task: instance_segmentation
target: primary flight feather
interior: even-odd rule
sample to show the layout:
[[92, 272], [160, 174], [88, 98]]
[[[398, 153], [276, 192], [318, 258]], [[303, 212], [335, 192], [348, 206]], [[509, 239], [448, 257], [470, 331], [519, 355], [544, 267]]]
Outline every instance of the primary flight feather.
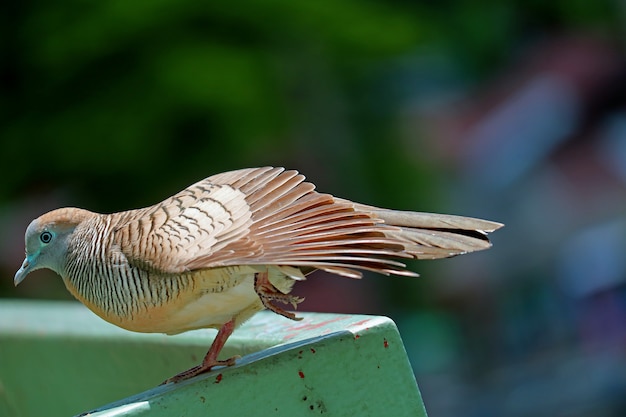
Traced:
[[297, 171], [265, 167], [232, 171], [212, 176], [151, 207], [110, 214], [100, 214], [77, 208], [61, 208], [45, 214], [31, 222], [26, 231], [26, 257], [14, 280], [16, 286], [33, 270], [47, 268], [59, 274], [70, 292], [103, 319], [126, 329], [139, 332], [159, 332], [173, 334], [200, 328], [217, 328], [218, 335], [201, 364], [167, 380], [178, 381], [207, 371], [216, 365], [232, 365], [235, 359], [217, 360], [218, 354], [235, 327], [265, 307], [292, 320], [295, 315], [271, 303], [277, 301], [295, 306], [302, 300], [289, 294], [294, 283], [317, 269], [352, 278], [360, 278], [363, 270], [396, 275], [417, 276], [406, 269], [402, 259], [436, 259], [486, 249], [491, 246], [486, 234], [502, 227], [500, 223], [458, 216], [390, 210], [364, 205], [317, 192]]

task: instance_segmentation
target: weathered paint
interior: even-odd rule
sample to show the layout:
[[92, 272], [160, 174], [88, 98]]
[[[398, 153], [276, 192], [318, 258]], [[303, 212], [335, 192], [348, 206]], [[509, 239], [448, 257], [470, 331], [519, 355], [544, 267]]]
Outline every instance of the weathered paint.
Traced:
[[203, 416], [207, 415], [292, 416], [311, 412], [333, 416], [375, 415], [426, 416], [421, 398], [397, 329], [391, 320], [383, 317], [302, 313], [303, 321], [295, 323], [271, 313], [260, 313], [236, 331], [225, 346], [224, 356], [242, 355], [234, 367], [222, 368], [178, 384], [155, 386], [168, 377], [196, 363], [205, 354], [215, 331], [197, 331], [177, 336], [135, 334], [114, 327], [99, 319], [78, 303], [26, 302], [0, 302], [0, 381], [2, 388], [0, 399], [0, 415], [14, 417], [37, 415], [69, 416], [90, 410], [93, 417], [145, 416]]

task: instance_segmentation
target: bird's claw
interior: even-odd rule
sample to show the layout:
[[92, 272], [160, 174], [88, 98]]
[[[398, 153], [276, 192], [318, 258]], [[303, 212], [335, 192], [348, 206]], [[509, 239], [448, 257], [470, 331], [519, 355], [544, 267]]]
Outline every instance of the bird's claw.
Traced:
[[210, 371], [216, 366], [223, 366], [225, 367], [234, 365], [236, 361], [241, 356], [234, 356], [224, 360], [217, 360], [210, 363], [203, 363], [173, 376], [162, 382], [160, 385], [164, 385], [170, 383], [176, 383], [196, 376]]
[[271, 301], [278, 301], [282, 303], [292, 305], [295, 310], [298, 304], [305, 300], [304, 298], [288, 294], [284, 294], [277, 289], [268, 279], [268, 273], [255, 273], [255, 290], [264, 306], [266, 308], [275, 313], [295, 321], [300, 321], [302, 318], [277, 306], [271, 304]]

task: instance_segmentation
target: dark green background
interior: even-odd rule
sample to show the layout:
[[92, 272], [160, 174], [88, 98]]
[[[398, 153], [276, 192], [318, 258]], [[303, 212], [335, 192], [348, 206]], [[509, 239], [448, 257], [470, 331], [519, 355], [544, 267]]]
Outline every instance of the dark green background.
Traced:
[[[587, 306], [569, 298], [555, 278], [561, 241], [595, 220], [593, 216], [566, 224], [549, 196], [561, 189], [536, 178], [565, 152], [588, 139], [587, 128], [605, 114], [623, 111], [625, 97], [602, 90], [586, 102], [595, 109], [573, 134], [518, 181], [502, 189], [486, 188], [454, 154], [471, 154], [471, 147], [449, 149], [423, 119], [411, 122], [411, 113], [426, 103], [433, 107], [459, 93], [469, 109], [504, 79], [511, 87], [528, 51], [561, 37], [598, 37], [610, 44], [619, 60], [624, 60], [625, 7], [616, 1], [339, 1], [249, 0], [234, 2], [172, 1], [11, 1], [0, 6], [0, 201], [1, 297], [68, 298], [59, 278], [39, 271], [15, 290], [11, 278], [21, 262], [24, 229], [32, 218], [58, 206], [79, 206], [103, 213], [150, 205], [213, 173], [250, 166], [276, 165], [300, 170], [323, 191], [369, 204], [422, 211], [437, 211], [483, 217], [508, 223], [506, 228], [494, 235], [494, 249], [470, 257], [410, 264], [424, 276], [418, 280], [369, 276], [359, 282], [321, 276], [299, 290], [309, 298], [303, 309], [388, 314], [398, 321], [429, 410], [432, 416], [621, 415], [626, 405], [612, 387], [626, 388], [624, 378], [614, 377], [590, 385], [588, 398], [576, 394], [578, 387], [560, 383], [559, 372], [580, 362], [593, 369], [606, 350], [618, 350], [608, 368], [624, 369], [625, 338], [608, 342], [589, 354], [585, 334], [580, 332]], [[622, 292], [617, 292], [618, 312], [611, 315], [621, 335], [626, 335], [620, 316], [626, 309]], [[619, 197], [597, 221], [623, 211]], [[545, 212], [526, 214], [524, 206], [546, 206]], [[581, 194], [581, 205], [594, 203]], [[613, 92], [624, 90], [617, 82]]]

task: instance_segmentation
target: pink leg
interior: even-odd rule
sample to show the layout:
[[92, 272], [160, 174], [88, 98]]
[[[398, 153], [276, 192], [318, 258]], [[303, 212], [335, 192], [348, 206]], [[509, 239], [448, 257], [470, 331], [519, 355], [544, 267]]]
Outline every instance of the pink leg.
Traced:
[[177, 382], [188, 379], [200, 374], [210, 371], [213, 366], [233, 366], [237, 357], [232, 357], [225, 360], [217, 360], [217, 358], [227, 340], [234, 330], [235, 326], [234, 319], [231, 319], [220, 328], [209, 350], [205, 356], [201, 364], [191, 368], [172, 377], [162, 383]]

